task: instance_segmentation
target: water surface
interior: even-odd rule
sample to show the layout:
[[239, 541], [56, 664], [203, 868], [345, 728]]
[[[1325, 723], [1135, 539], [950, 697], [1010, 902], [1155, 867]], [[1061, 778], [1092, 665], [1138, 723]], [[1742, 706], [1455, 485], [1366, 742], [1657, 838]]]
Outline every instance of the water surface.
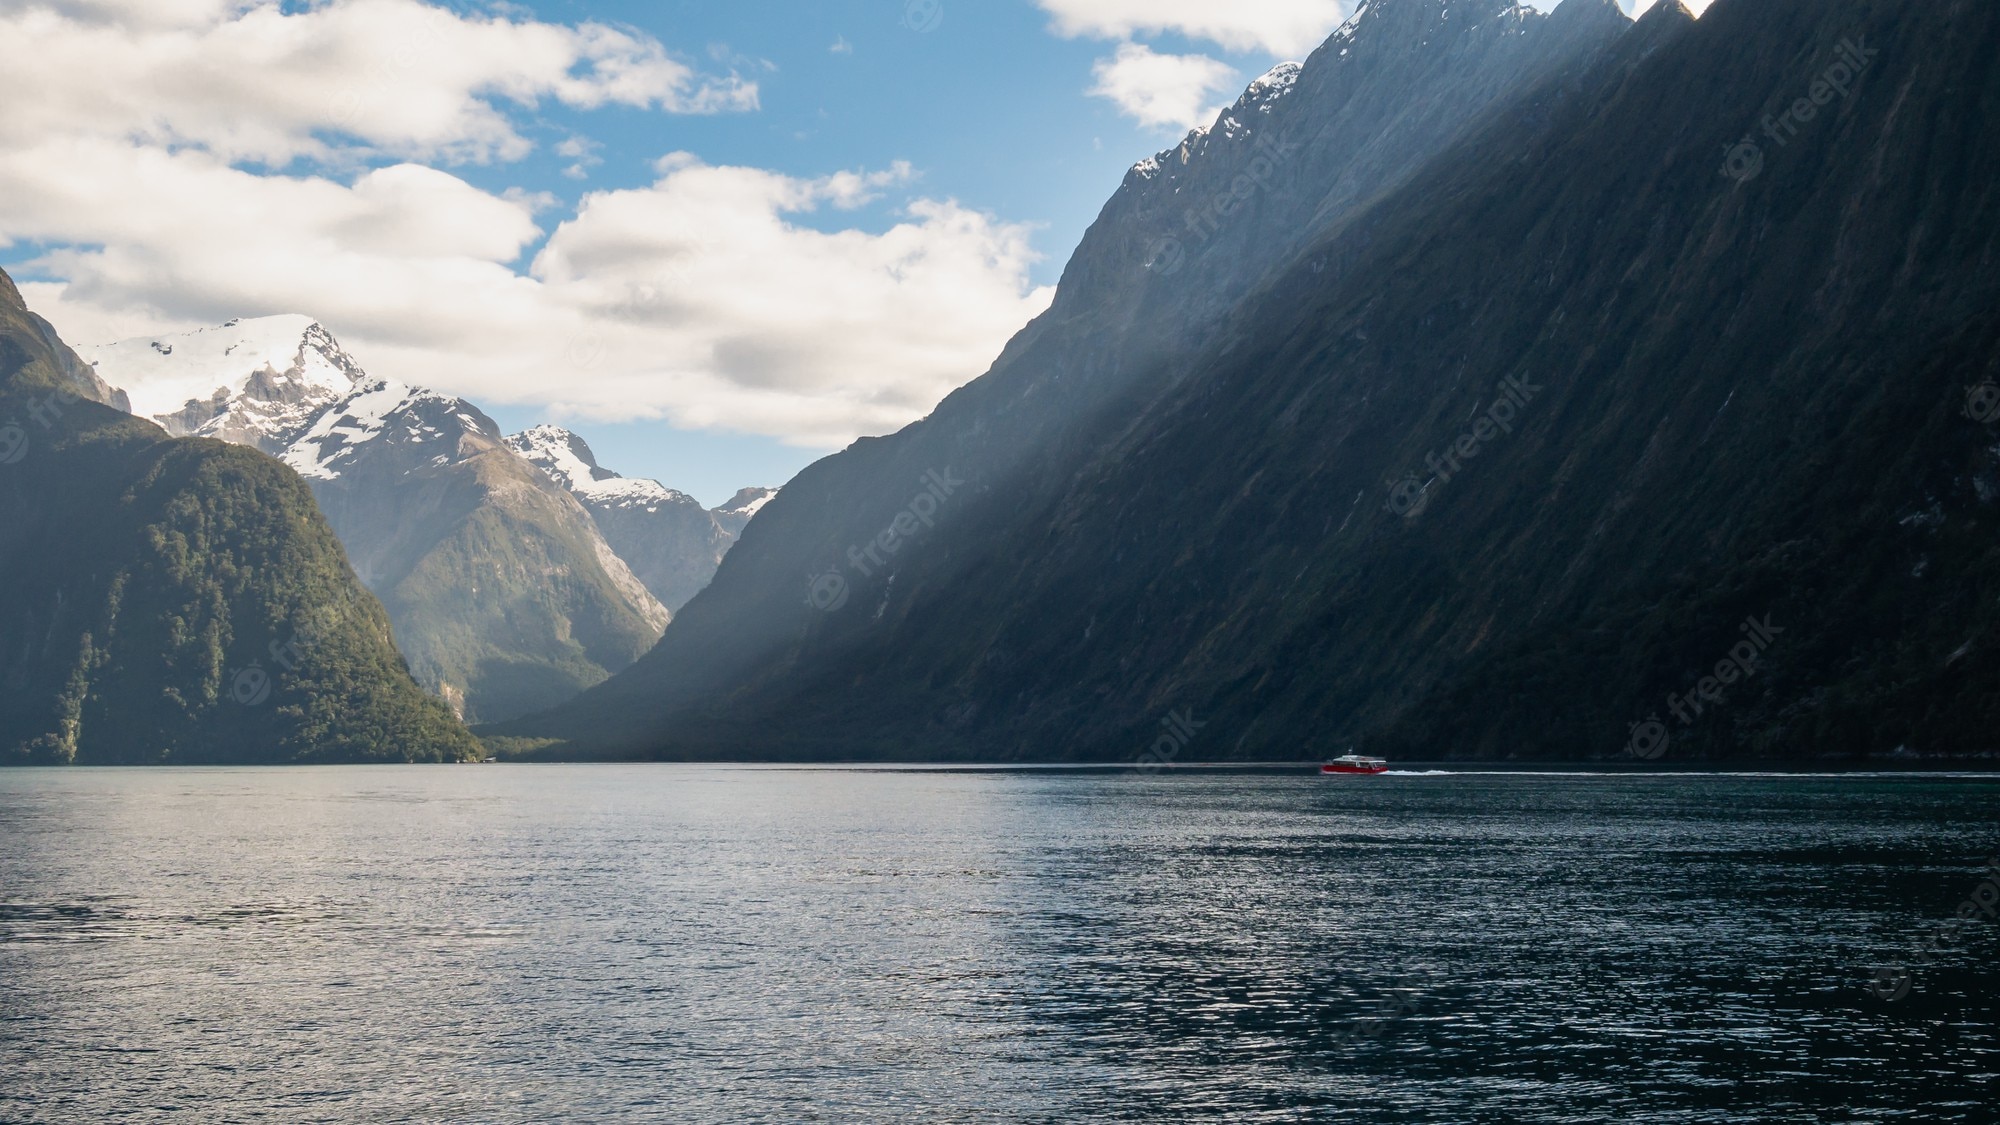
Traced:
[[1960, 779], [1429, 775], [1323, 781], [1314, 777], [922, 772], [651, 766], [503, 766], [323, 769], [0, 771], [0, 1120], [589, 1121], [1120, 1120], [1551, 1122], [1995, 1121], [1999, 931], [1983, 921], [1899, 1003], [1866, 993], [1874, 966], [1904, 960], [1968, 896], [2000, 844], [2000, 783]]

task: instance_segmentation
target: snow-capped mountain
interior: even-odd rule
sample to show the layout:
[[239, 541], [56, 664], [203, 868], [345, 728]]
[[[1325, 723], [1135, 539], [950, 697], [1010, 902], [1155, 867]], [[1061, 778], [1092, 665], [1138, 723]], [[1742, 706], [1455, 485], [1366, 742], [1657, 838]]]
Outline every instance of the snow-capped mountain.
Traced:
[[360, 576], [387, 605], [413, 672], [471, 720], [495, 721], [565, 698], [629, 664], [654, 643], [671, 617], [614, 550], [579, 501], [510, 449], [494, 421], [466, 400], [388, 380], [367, 380], [318, 416], [281, 458], [309, 482]]
[[751, 519], [770, 501], [778, 495], [779, 488], [746, 488], [739, 491], [729, 502], [714, 510], [714, 514], [721, 525], [733, 535], [739, 535]]
[[777, 491], [773, 489], [744, 489], [724, 508], [708, 511], [695, 498], [651, 480], [627, 478], [601, 466], [583, 438], [558, 426], [543, 425], [507, 438], [509, 447], [574, 496], [590, 514], [613, 549], [630, 564], [641, 582], [669, 609], [677, 611], [706, 586], [751, 515]]
[[334, 481], [358, 466], [363, 457], [391, 447], [431, 446], [418, 454], [440, 468], [459, 458], [461, 442], [493, 426], [466, 401], [389, 380], [370, 380], [357, 385], [347, 396], [319, 413], [310, 426], [281, 454], [281, 459], [310, 481]]
[[494, 421], [465, 399], [373, 378], [310, 316], [281, 316], [239, 321], [188, 334], [131, 340], [90, 350], [86, 356], [100, 377], [128, 392], [132, 413], [152, 418], [173, 434], [210, 437], [263, 449], [306, 479], [360, 579], [385, 603], [401, 649], [417, 679], [471, 720], [495, 720], [556, 703], [630, 663], [655, 642], [671, 616], [614, 550], [579, 501], [511, 451]]
[[254, 446], [274, 454], [283, 451], [323, 410], [349, 393], [365, 374], [326, 329], [307, 316], [285, 315], [232, 321], [218, 327], [177, 335], [139, 338], [80, 350], [102, 379], [128, 393], [133, 413], [152, 419], [177, 436], [203, 436]]

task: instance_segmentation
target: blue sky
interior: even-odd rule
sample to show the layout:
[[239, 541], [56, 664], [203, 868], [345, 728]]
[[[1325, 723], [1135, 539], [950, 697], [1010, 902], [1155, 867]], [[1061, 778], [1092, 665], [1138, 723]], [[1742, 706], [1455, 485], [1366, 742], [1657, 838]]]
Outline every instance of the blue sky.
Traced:
[[[666, 151], [691, 150], [710, 162], [770, 168], [803, 178], [909, 160], [921, 174], [915, 189], [1035, 225], [1033, 279], [1053, 286], [1075, 245], [1133, 162], [1178, 140], [1179, 129], [1142, 127], [1105, 99], [1085, 96], [1104, 42], [1049, 34], [1049, 16], [1026, 2], [965, 0], [947, 3], [934, 30], [912, 30], [901, 3], [864, 0], [769, 4], [569, 2], [533, 6], [549, 20], [611, 19], [644, 28], [663, 41], [704, 56], [738, 59], [759, 81], [762, 109], [752, 116], [672, 117], [632, 110], [548, 114], [552, 144], [524, 167], [472, 170], [467, 178], [498, 190], [515, 183], [571, 198], [585, 190], [648, 183], [653, 160]], [[780, 484], [817, 454], [769, 437], [638, 424], [573, 423], [609, 466], [631, 475], [656, 477], [714, 504], [742, 484]], [[586, 184], [566, 179], [552, 148], [568, 130], [587, 135], [605, 146]], [[1151, 37], [1155, 45], [1205, 51], [1235, 65], [1244, 84], [1278, 60], [1267, 52], [1228, 52], [1170, 35]], [[814, 216], [803, 220], [830, 229], [860, 220], [881, 230], [892, 223], [894, 200], [883, 200], [863, 215]], [[539, 421], [532, 407], [490, 409], [510, 429]]]
[[452, 0], [0, 0], [0, 46], [16, 64], [13, 89], [37, 91], [0, 118], [0, 258], [33, 304], [78, 345], [187, 330], [242, 316], [305, 312], [323, 321], [373, 374], [467, 396], [511, 430], [551, 420], [584, 434], [607, 466], [721, 502], [741, 486], [777, 484], [858, 435], [894, 431], [984, 369], [1009, 336], [1045, 306], [1067, 257], [1131, 163], [1170, 145], [1277, 60], [1303, 57], [1346, 13], [1346, 0], [664, 0]]

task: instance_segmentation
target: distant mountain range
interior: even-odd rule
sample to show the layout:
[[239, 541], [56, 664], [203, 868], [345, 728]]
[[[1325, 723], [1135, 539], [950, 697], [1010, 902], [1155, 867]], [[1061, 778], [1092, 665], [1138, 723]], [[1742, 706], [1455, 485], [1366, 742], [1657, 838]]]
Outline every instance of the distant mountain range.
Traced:
[[731, 512], [708, 513], [684, 496], [649, 481], [624, 481], [590, 463], [581, 477], [567, 473], [568, 463], [520, 455], [539, 441], [589, 452], [580, 440], [548, 428], [508, 440], [482, 411], [464, 400], [370, 377], [325, 328], [304, 315], [240, 320], [194, 333], [132, 340], [84, 351], [101, 381], [126, 390], [131, 408], [177, 435], [212, 437], [270, 452], [305, 477], [362, 580], [381, 598], [416, 677], [468, 720], [496, 721], [555, 705], [631, 664], [657, 640], [675, 608], [705, 585], [735, 538]]
[[1274, 69], [1207, 128], [1132, 170], [1070, 261], [1053, 307], [926, 420], [813, 465], [774, 499], [648, 657], [575, 701], [497, 732], [563, 742], [555, 756], [1135, 760], [1171, 712], [1202, 723], [1184, 758], [1299, 759], [1361, 746], [1417, 758], [1687, 759], [1989, 753], [2000, 706], [2000, 560], [1990, 536], [2000, 498], [1999, 304], [2000, 176], [1994, 166], [2000, 10], [1987, 3], [1881, 4], [1866, 0], [1718, 0], [1700, 21], [1671, 1], [1633, 23], [1609, 0], [1568, 0], [1550, 15], [1503, 0], [1374, 0], [1301, 66]]
[[650, 480], [632, 480], [600, 466], [585, 440], [568, 430], [544, 425], [506, 439], [509, 448], [568, 491], [583, 505], [615, 553], [629, 564], [649, 592], [670, 610], [678, 610], [706, 586], [748, 520], [777, 490], [767, 488], [743, 489], [724, 507], [709, 511], [692, 497]]
[[0, 275], [0, 538], [0, 764], [163, 764], [470, 760], [483, 751], [443, 705], [420, 690], [397, 653], [384, 609], [355, 579], [339, 546], [300, 478], [267, 455], [214, 442], [177, 438], [124, 412], [128, 404], [26, 307], [10, 278]]

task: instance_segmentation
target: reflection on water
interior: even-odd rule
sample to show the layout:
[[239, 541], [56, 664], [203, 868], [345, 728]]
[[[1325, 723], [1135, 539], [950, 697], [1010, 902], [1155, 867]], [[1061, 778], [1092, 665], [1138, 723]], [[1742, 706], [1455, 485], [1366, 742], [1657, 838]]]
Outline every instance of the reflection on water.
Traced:
[[1759, 1121], [1995, 1121], [1997, 929], [1980, 921], [1904, 1002], [1885, 1005], [1863, 987], [1947, 919], [2000, 841], [2000, 784], [1963, 780], [1433, 775], [1354, 779], [815, 771], [654, 766], [0, 773], [0, 1121], [74, 1121], [166, 1115], [318, 1121], [773, 1120]]

